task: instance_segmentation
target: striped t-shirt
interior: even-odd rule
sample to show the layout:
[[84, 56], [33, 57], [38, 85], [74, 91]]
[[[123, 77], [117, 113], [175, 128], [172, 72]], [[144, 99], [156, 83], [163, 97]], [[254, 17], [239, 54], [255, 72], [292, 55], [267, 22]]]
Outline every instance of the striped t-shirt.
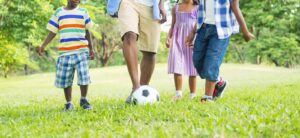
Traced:
[[47, 26], [47, 29], [56, 34], [59, 33], [60, 37], [60, 42], [58, 47], [58, 51], [60, 56], [74, 54], [82, 52], [87, 52], [89, 51], [88, 46], [88, 42], [86, 38], [86, 29], [90, 29], [93, 25], [87, 10], [84, 8], [80, 8], [78, 7], [72, 10], [66, 10], [62, 7], [59, 7], [52, 16]]

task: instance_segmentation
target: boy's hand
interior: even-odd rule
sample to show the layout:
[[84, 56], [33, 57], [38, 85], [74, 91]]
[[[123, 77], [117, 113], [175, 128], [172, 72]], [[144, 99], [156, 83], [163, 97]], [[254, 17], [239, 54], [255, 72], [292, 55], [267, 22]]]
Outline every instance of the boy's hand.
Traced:
[[44, 47], [42, 45], [41, 47], [37, 47], [36, 50], [39, 55], [42, 56], [44, 55]]
[[244, 38], [246, 42], [250, 41], [250, 40], [255, 38], [255, 36], [250, 32], [249, 32], [245, 34], [244, 37]]
[[185, 43], [187, 46], [192, 47], [194, 45], [193, 42], [195, 37], [195, 33], [193, 32], [191, 32], [186, 38]]
[[95, 51], [91, 50], [89, 52], [90, 56], [89, 54], [90, 57], [90, 60], [94, 60], [94, 52]]
[[172, 38], [168, 37], [166, 43], [166, 47], [169, 48], [170, 48], [171, 44]]

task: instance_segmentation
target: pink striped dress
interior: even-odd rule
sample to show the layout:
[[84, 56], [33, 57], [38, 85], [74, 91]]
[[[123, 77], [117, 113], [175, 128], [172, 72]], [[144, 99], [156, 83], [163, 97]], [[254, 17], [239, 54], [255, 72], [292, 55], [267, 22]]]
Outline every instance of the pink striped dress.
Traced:
[[193, 59], [192, 57], [193, 53], [193, 49], [185, 45], [185, 40], [188, 35], [192, 30], [197, 21], [198, 6], [190, 12], [182, 12], [178, 11], [179, 7], [179, 5], [176, 5], [176, 22], [173, 29], [173, 33], [172, 44], [170, 48], [168, 60], [168, 73], [171, 74], [179, 74], [189, 76], [196, 76], [198, 75], [193, 63]]

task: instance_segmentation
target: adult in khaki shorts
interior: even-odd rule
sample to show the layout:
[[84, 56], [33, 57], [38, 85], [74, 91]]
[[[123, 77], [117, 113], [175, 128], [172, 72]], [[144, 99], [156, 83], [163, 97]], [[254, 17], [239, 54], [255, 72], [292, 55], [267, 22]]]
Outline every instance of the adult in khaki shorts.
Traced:
[[[132, 99], [132, 92], [138, 88], [142, 85], [149, 85], [150, 80], [155, 66], [155, 59], [158, 48], [160, 41], [160, 24], [166, 22], [166, 13], [164, 9], [163, 0], [160, 0], [159, 3], [160, 13], [163, 18], [159, 21], [153, 19], [153, 0], [122, 0], [119, 11], [118, 16], [120, 23], [122, 36], [123, 46], [123, 53], [126, 61], [129, 74], [130, 75], [133, 87], [130, 95], [126, 100], [126, 103], [131, 103]], [[138, 49], [139, 48], [143, 55], [140, 67], [141, 73], [140, 80], [138, 73]], [[137, 48], [137, 41], [139, 46]]]

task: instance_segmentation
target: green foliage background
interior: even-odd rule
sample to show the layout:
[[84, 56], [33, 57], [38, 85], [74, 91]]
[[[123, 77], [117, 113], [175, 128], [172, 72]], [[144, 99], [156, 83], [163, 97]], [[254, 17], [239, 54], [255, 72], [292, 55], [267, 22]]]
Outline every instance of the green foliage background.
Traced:
[[[256, 36], [256, 40], [249, 43], [244, 42], [242, 35], [236, 35], [231, 38], [231, 43], [224, 62], [263, 64], [266, 64], [278, 66], [293, 67], [300, 64], [300, 11], [299, 13], [300, 4], [299, 0], [271, 0], [267, 1], [253, 0], [240, 1], [240, 6], [247, 22], [248, 26]], [[46, 57], [39, 57], [35, 52], [35, 48], [40, 45], [48, 32], [45, 27], [51, 15], [55, 9], [66, 4], [67, 0], [32, 0], [28, 1], [20, 0], [0, 0], [0, 76], [6, 76], [9, 74], [28, 74], [43, 71], [53, 71], [55, 68], [55, 60], [57, 56], [56, 47], [58, 42], [54, 40], [47, 49]], [[87, 8], [96, 26], [92, 32], [96, 47], [100, 48], [103, 46], [98, 42], [102, 40], [101, 33], [105, 32], [109, 42], [116, 43], [120, 43], [120, 38], [117, 19], [113, 19], [106, 15], [105, 10], [105, 0], [86, 0], [82, 2], [81, 7]], [[167, 61], [168, 49], [165, 48], [166, 33], [162, 33], [160, 48], [157, 59], [158, 62], [164, 63]], [[125, 64], [121, 50], [114, 52], [107, 65], [120, 65]], [[91, 63], [91, 67], [99, 67], [101, 61], [97, 59]], [[170, 5], [174, 5], [175, 1], [171, 0]], [[119, 44], [119, 49], [122, 47]], [[102, 54], [100, 51], [99, 56]]]

